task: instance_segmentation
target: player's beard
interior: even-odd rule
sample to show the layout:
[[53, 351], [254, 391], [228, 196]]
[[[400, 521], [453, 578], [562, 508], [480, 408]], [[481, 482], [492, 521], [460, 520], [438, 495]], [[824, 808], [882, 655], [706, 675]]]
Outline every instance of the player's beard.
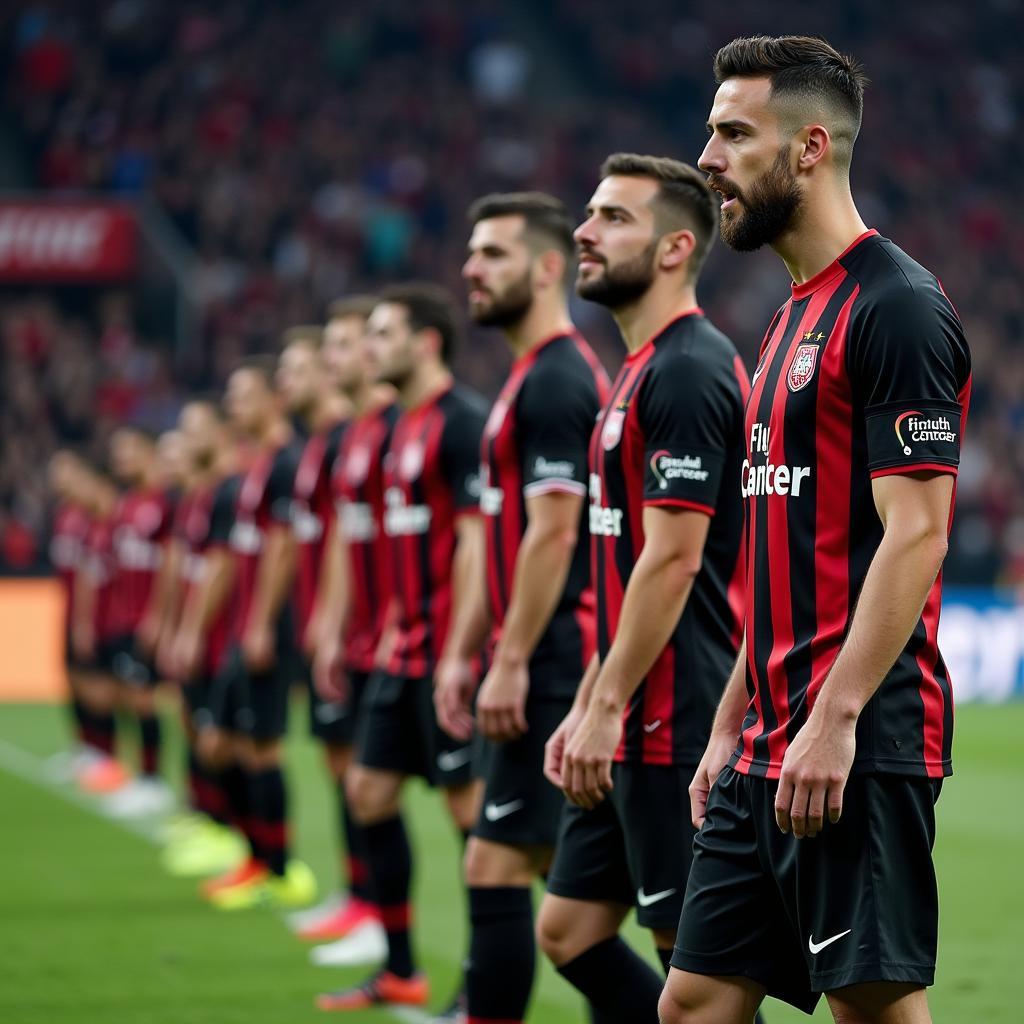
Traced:
[[612, 310], [623, 308], [637, 301], [650, 289], [655, 277], [654, 257], [659, 239], [655, 237], [642, 252], [633, 258], [614, 265], [604, 262], [604, 273], [590, 280], [577, 277], [576, 292], [582, 298], [602, 305]]
[[723, 241], [736, 251], [750, 252], [772, 243], [793, 224], [803, 200], [802, 192], [789, 166], [789, 149], [787, 145], [781, 149], [771, 167], [743, 193], [731, 188], [741, 205], [737, 213], [727, 212], [721, 217], [720, 231]]
[[511, 327], [521, 322], [532, 307], [533, 295], [530, 268], [520, 278], [511, 284], [499, 296], [491, 292], [492, 300], [489, 306], [475, 313], [471, 306], [471, 315], [475, 323], [483, 326], [503, 328]]

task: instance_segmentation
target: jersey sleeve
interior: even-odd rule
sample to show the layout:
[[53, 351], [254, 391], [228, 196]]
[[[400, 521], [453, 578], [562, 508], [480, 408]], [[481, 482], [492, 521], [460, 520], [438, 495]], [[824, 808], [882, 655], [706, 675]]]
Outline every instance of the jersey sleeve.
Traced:
[[452, 493], [456, 510], [460, 512], [478, 512], [481, 490], [480, 475], [480, 444], [485, 422], [485, 412], [482, 406], [478, 408], [475, 404], [464, 403], [457, 406], [448, 415], [441, 439], [441, 465], [444, 478]]
[[208, 547], [222, 547], [228, 544], [235, 516], [238, 487], [238, 478], [227, 478], [216, 489], [211, 507], [208, 540]]
[[644, 461], [643, 505], [692, 509], [714, 516], [725, 465], [738, 414], [738, 386], [723, 370], [687, 353], [680, 353], [667, 360], [652, 365], [640, 388], [637, 418], [644, 438]]
[[587, 487], [587, 463], [589, 442], [599, 408], [596, 382], [561, 367], [551, 368], [540, 366], [528, 376], [520, 393], [516, 414], [522, 465], [523, 492], [526, 497], [559, 491], [585, 496]]
[[290, 525], [295, 481], [300, 453], [299, 445], [286, 445], [278, 451], [274, 458], [267, 482], [266, 499], [271, 521], [278, 524]]
[[958, 316], [936, 283], [935, 287], [895, 288], [855, 313], [846, 361], [853, 391], [863, 407], [870, 474], [875, 477], [929, 469], [956, 474], [959, 462], [963, 411], [962, 401], [970, 378], [970, 355]]

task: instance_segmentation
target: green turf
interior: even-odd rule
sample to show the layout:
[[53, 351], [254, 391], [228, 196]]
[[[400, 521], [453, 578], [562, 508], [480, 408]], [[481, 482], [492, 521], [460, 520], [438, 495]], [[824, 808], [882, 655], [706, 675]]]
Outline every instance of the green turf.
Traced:
[[[157, 869], [156, 847], [52, 792], [0, 768], [0, 805], [4, 813], [0, 861], [0, 1022], [7, 1024], [183, 1024], [292, 1024], [325, 1019], [311, 1007], [314, 992], [358, 979], [361, 971], [331, 971], [308, 966], [305, 951], [273, 913], [217, 914], [197, 900], [192, 883], [169, 880]], [[1024, 734], [1024, 705], [997, 707], [968, 706], [958, 710], [957, 776], [948, 782], [939, 805], [938, 865], [942, 905], [939, 979], [931, 998], [936, 1022], [1014, 1022], [1023, 1018], [1024, 974], [1016, 963], [1024, 944], [1024, 816], [1020, 735]], [[433, 794], [414, 787], [408, 800], [418, 858], [416, 942], [434, 986], [436, 1006], [449, 995], [466, 942], [454, 839]], [[292, 740], [292, 786], [300, 851], [327, 883], [335, 881], [334, 808], [314, 747], [300, 734]], [[0, 742], [39, 756], [59, 750], [64, 738], [62, 714], [54, 708], [0, 706]], [[542, 970], [529, 1020], [535, 1024], [582, 1021], [579, 998], [545, 966]], [[809, 1019], [770, 1001], [765, 1008], [770, 1024]], [[349, 1016], [355, 1022], [393, 1020], [385, 1012]], [[821, 1006], [814, 1020], [830, 1018]]]

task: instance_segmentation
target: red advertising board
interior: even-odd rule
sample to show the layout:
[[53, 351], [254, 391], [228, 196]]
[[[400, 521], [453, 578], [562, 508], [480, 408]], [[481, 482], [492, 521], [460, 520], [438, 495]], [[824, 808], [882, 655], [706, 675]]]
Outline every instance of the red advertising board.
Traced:
[[47, 203], [19, 201], [0, 201], [0, 283], [30, 283], [111, 281], [126, 278], [135, 271], [137, 227], [134, 212], [127, 206], [97, 202]]

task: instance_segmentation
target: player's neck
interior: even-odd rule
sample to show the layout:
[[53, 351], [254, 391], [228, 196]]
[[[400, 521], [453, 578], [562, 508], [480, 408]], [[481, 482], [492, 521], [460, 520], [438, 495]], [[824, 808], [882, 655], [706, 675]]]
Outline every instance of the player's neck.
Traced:
[[341, 394], [324, 394], [315, 402], [306, 418], [306, 426], [310, 433], [319, 433], [329, 429], [343, 418], [349, 410], [349, 403]]
[[538, 345], [556, 336], [572, 333], [574, 328], [564, 301], [552, 306], [536, 299], [527, 313], [517, 324], [504, 328], [503, 332], [514, 357], [519, 360]]
[[858, 211], [848, 188], [841, 186], [836, 189], [824, 190], [816, 196], [809, 196], [798, 220], [792, 228], [774, 242], [772, 247], [784, 262], [795, 284], [800, 285], [811, 279], [835, 261], [867, 228]]
[[674, 279], [655, 279], [650, 289], [636, 303], [615, 310], [613, 314], [629, 353], [635, 352], [664, 329], [671, 322], [682, 314], [697, 308], [695, 288], [692, 284], [685, 284], [681, 290]]
[[258, 447], [265, 450], [275, 448], [284, 444], [291, 438], [292, 428], [283, 417], [276, 417], [267, 421], [261, 430], [253, 439]]
[[426, 364], [418, 367], [399, 391], [398, 398], [404, 409], [409, 410], [417, 408], [451, 386], [453, 378], [449, 370], [442, 364]]

